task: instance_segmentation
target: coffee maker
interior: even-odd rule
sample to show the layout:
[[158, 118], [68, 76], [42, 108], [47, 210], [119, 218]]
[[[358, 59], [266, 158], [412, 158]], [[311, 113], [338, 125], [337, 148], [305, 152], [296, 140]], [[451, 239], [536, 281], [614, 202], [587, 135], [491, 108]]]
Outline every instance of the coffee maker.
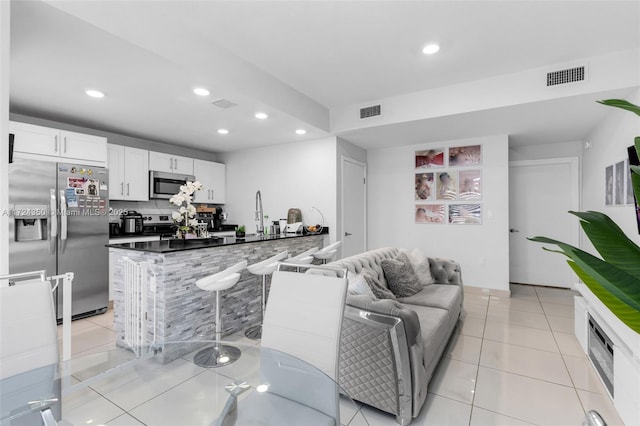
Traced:
[[220, 231], [222, 227], [222, 218], [221, 216], [223, 211], [221, 207], [216, 207], [210, 212], [197, 212], [196, 217], [199, 222], [207, 223], [207, 230], [210, 232]]

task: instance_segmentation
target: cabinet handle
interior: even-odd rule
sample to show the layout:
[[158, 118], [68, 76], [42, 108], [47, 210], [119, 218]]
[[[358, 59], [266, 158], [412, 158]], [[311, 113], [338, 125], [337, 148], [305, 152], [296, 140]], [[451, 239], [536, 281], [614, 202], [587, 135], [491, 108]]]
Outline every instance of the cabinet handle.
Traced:
[[170, 169], [173, 170], [173, 162], [171, 158], [169, 158], [170, 162], [169, 160], [170, 164]]
[[131, 184], [127, 183], [127, 194], [125, 195], [129, 196], [130, 194], [130, 185]]
[[214, 198], [214, 191], [213, 189], [209, 191], [211, 191], [211, 200], [215, 199]]
[[68, 152], [67, 151], [67, 137], [64, 137], [64, 153]]
[[56, 136], [58, 135], [54, 136], [54, 153], [57, 153], [58, 151], [58, 136]]
[[121, 195], [124, 195], [124, 184], [125, 183], [121, 182]]
[[178, 166], [177, 165], [177, 159], [174, 159], [174, 170], [177, 170]]

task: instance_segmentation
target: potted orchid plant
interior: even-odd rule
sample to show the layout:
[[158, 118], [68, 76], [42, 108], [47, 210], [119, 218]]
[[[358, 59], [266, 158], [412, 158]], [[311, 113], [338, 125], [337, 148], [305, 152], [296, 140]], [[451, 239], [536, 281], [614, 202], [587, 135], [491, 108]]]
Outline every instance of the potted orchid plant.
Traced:
[[195, 218], [196, 213], [196, 209], [192, 204], [194, 192], [202, 189], [202, 184], [198, 181], [193, 182], [188, 182], [184, 185], [180, 186], [180, 192], [172, 196], [169, 200], [170, 204], [178, 206], [178, 210], [172, 213], [172, 218], [174, 223], [177, 227], [176, 237], [182, 239], [195, 238], [195, 229], [198, 222]]

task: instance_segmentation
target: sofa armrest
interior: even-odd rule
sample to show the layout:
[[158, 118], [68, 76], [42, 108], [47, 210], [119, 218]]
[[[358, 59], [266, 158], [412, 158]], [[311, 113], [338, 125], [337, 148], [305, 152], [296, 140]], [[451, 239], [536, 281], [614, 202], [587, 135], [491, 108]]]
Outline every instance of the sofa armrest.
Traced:
[[397, 423], [408, 424], [416, 407], [422, 407], [426, 394], [426, 383], [423, 358], [423, 347], [418, 317], [415, 312], [394, 300], [386, 299], [379, 300], [363, 295], [348, 297], [341, 337], [340, 370], [340, 384], [351, 398], [396, 415]]

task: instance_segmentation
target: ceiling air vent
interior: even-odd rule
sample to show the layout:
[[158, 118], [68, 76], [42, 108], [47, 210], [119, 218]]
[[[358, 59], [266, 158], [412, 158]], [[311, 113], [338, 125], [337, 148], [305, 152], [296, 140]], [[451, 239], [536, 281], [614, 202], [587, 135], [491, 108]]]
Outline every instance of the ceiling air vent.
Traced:
[[221, 98], [210, 102], [214, 105], [218, 107], [226, 109], [229, 108], [236, 106], [237, 104], [223, 98]]
[[585, 66], [581, 66], [555, 71], [547, 73], [547, 87], [555, 86], [563, 84], [571, 83], [580, 82], [585, 80]]
[[381, 115], [381, 107], [380, 105], [376, 105], [374, 106], [366, 107], [360, 109], [360, 118], [362, 119]]

